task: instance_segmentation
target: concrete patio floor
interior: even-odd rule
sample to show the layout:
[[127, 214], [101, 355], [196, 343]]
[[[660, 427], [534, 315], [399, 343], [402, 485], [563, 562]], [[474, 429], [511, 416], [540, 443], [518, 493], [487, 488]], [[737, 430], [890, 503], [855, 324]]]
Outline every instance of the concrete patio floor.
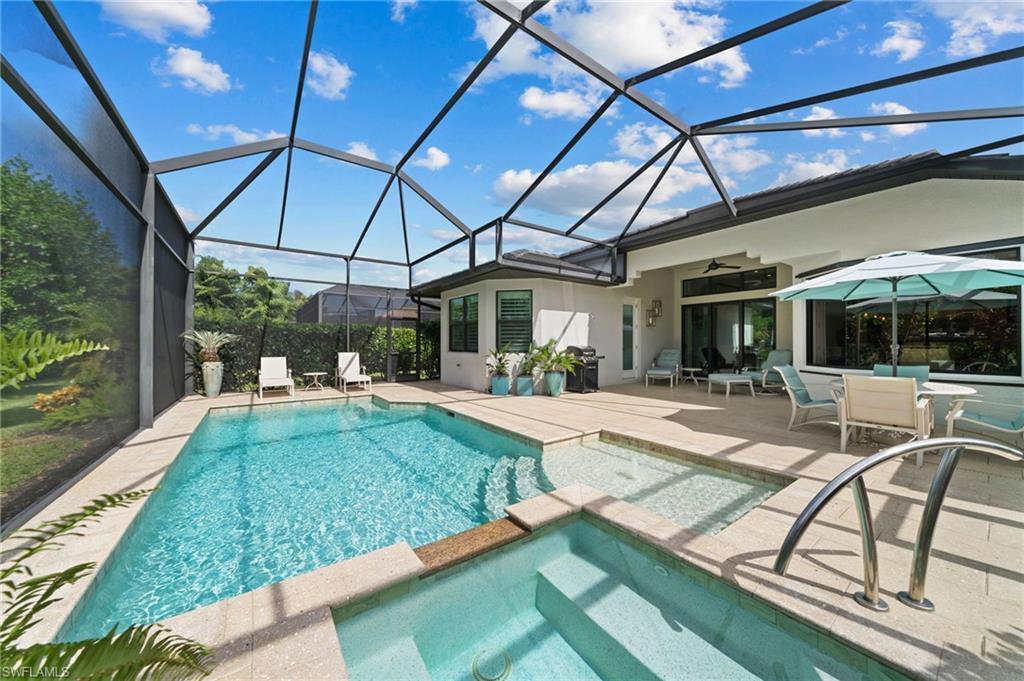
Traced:
[[[785, 397], [711, 394], [688, 384], [675, 387], [628, 384], [585, 395], [498, 398], [433, 382], [374, 385], [374, 395], [393, 403], [434, 403], [470, 419], [514, 432], [549, 446], [601, 433], [627, 443], [634, 439], [654, 444], [665, 453], [682, 452], [794, 479], [786, 488], [718, 534], [703, 536], [627, 504], [609, 504], [592, 512], [790, 612], [875, 655], [926, 679], [1019, 679], [1024, 665], [1024, 466], [995, 457], [966, 454], [953, 478], [935, 536], [926, 590], [937, 611], [923, 613], [898, 603], [895, 593], [907, 587], [918, 523], [938, 457], [930, 454], [920, 469], [911, 461], [890, 461], [866, 475], [878, 542], [882, 595], [892, 609], [879, 614], [858, 606], [850, 596], [862, 587], [861, 539], [851, 492], [844, 490], [809, 528], [784, 578], [770, 571], [777, 551], [796, 516], [821, 487], [844, 468], [881, 446], [854, 445], [846, 455], [838, 452], [838, 428], [823, 423], [788, 432], [789, 404]], [[98, 494], [155, 486], [209, 408], [261, 403], [255, 396], [237, 394], [211, 399], [188, 397], [161, 414], [154, 428], [139, 434], [36, 516], [41, 520], [70, 512]], [[315, 678], [310, 656], [260, 657], [260, 638], [251, 631], [231, 636], [242, 652], [218, 656], [235, 661], [217, 672], [217, 677], [274, 678], [274, 670], [292, 678]], [[37, 568], [45, 570], [107, 557], [142, 505], [112, 512], [64, 550], [43, 555]], [[242, 619], [265, 634], [288, 620], [287, 636], [295, 635], [302, 619], [279, 600], [266, 613], [251, 602]], [[188, 612], [170, 622], [183, 634], [207, 634], [206, 642], [220, 646], [224, 631], [190, 627]], [[342, 397], [336, 390], [268, 396], [263, 403]], [[73, 587], [62, 602], [64, 617], [86, 588], [87, 581]], [[53, 635], [63, 616], [42, 624], [38, 635]], [[299, 666], [286, 673], [278, 666], [283, 658], [298, 660]], [[309, 625], [329, 639], [323, 618]], [[418, 568], [405, 566], [399, 576], [416, 576]], [[227, 611], [222, 606], [215, 620], [223, 624]]]

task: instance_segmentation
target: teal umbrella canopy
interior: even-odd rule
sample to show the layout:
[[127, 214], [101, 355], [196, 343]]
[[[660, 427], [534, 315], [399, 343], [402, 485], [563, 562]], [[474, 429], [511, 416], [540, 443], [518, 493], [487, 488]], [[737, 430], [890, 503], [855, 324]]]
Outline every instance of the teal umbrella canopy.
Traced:
[[840, 300], [845, 301], [868, 300], [884, 297], [891, 301], [891, 343], [892, 373], [896, 377], [899, 354], [898, 331], [898, 303], [900, 299], [945, 295], [960, 295], [982, 289], [1024, 285], [1024, 262], [939, 255], [908, 251], [899, 251], [870, 257], [861, 262], [808, 280], [771, 294], [782, 300]]
[[884, 297], [890, 300], [894, 293], [900, 298], [946, 294], [962, 294], [981, 289], [1024, 285], [1024, 262], [965, 257], [934, 255], [916, 252], [901, 251], [870, 257], [859, 263], [808, 280], [773, 293], [782, 300], [818, 299], [841, 300], [860, 300]]

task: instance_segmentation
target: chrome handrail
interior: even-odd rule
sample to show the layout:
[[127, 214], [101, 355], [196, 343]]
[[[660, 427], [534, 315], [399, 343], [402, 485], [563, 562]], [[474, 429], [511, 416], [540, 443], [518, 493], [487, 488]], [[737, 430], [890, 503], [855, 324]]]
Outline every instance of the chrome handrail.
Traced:
[[899, 601], [920, 609], [931, 610], [935, 608], [924, 596], [924, 586], [933, 535], [939, 512], [951, 479], [963, 451], [968, 450], [983, 452], [1024, 461], [1024, 452], [1004, 444], [979, 439], [943, 437], [911, 442], [888, 448], [853, 464], [825, 485], [799, 515], [782, 543], [773, 568], [776, 573], [784, 575], [797, 545], [808, 527], [828, 502], [848, 484], [852, 484], [862, 536], [864, 572], [864, 591], [855, 593], [855, 600], [866, 607], [880, 611], [888, 610], [888, 606], [879, 596], [877, 552], [867, 492], [862, 475], [872, 468], [894, 458], [936, 449], [945, 450], [929, 491], [919, 529], [908, 591], [898, 593]]

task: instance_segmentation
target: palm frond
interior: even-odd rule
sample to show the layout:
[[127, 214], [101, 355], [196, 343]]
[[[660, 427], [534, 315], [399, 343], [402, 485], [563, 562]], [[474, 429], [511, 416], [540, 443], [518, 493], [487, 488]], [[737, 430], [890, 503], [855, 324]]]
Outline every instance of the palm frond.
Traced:
[[6, 584], [3, 591], [4, 603], [3, 617], [0, 621], [0, 648], [7, 648], [39, 622], [38, 615], [49, 606], [62, 599], [56, 597], [56, 592], [65, 586], [73, 584], [92, 572], [95, 567], [95, 562], [76, 565], [61, 572], [33, 577], [19, 583], [11, 583], [9, 589]]
[[42, 677], [47, 671], [60, 670], [67, 672], [63, 679], [77, 679], [93, 681], [132, 681], [156, 678], [172, 681], [208, 675], [212, 668], [212, 653], [206, 646], [177, 635], [159, 625], [132, 626], [120, 632], [112, 630], [102, 638], [75, 642], [37, 644], [22, 650], [6, 650], [4, 667], [29, 671], [26, 677]]
[[11, 337], [0, 332], [0, 389], [8, 387], [17, 388], [21, 382], [36, 377], [47, 365], [90, 352], [110, 349], [106, 345], [79, 339], [60, 341], [52, 334], [43, 335], [41, 331], [36, 331], [30, 335], [23, 331]]
[[26, 559], [43, 551], [55, 549], [62, 545], [55, 540], [61, 537], [79, 535], [73, 531], [82, 526], [97, 520], [100, 515], [109, 510], [127, 506], [149, 494], [152, 490], [146, 489], [117, 494], [106, 494], [91, 500], [88, 504], [77, 511], [43, 523], [37, 527], [21, 530], [11, 536], [9, 540], [27, 540], [27, 545], [15, 549], [14, 554], [0, 568], [0, 585], [5, 585], [10, 578], [19, 574], [31, 574], [30, 570], [23, 564]]

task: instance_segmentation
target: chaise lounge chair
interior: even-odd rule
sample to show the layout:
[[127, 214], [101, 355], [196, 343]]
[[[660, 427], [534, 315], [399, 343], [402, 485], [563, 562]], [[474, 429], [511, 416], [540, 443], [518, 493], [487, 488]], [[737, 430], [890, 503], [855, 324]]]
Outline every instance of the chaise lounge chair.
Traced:
[[294, 381], [291, 376], [291, 372], [287, 365], [287, 357], [262, 357], [260, 361], [260, 370], [258, 374], [258, 394], [262, 400], [264, 388], [282, 388], [288, 390], [289, 395], [294, 395]]
[[994, 430], [1011, 436], [1015, 445], [1024, 446], [1024, 410], [1020, 404], [1013, 404], [990, 402], [982, 400], [958, 400], [947, 417], [947, 436], [952, 437], [957, 426], [964, 423], [971, 424], [981, 430]]
[[361, 365], [359, 353], [347, 352], [340, 352], [338, 355], [338, 365], [336, 371], [337, 386], [347, 393], [348, 384], [362, 385], [372, 392], [372, 377], [366, 373], [366, 369]]
[[759, 385], [764, 392], [772, 388], [783, 388], [784, 384], [778, 367], [792, 365], [792, 350], [772, 350], [758, 368], [744, 368], [740, 375], [750, 377], [754, 383]]
[[658, 355], [652, 364], [647, 370], [645, 376], [645, 385], [649, 387], [651, 379], [658, 380], [668, 380], [671, 388], [675, 383], [679, 369], [680, 354], [678, 350], [670, 349], [664, 349]]

